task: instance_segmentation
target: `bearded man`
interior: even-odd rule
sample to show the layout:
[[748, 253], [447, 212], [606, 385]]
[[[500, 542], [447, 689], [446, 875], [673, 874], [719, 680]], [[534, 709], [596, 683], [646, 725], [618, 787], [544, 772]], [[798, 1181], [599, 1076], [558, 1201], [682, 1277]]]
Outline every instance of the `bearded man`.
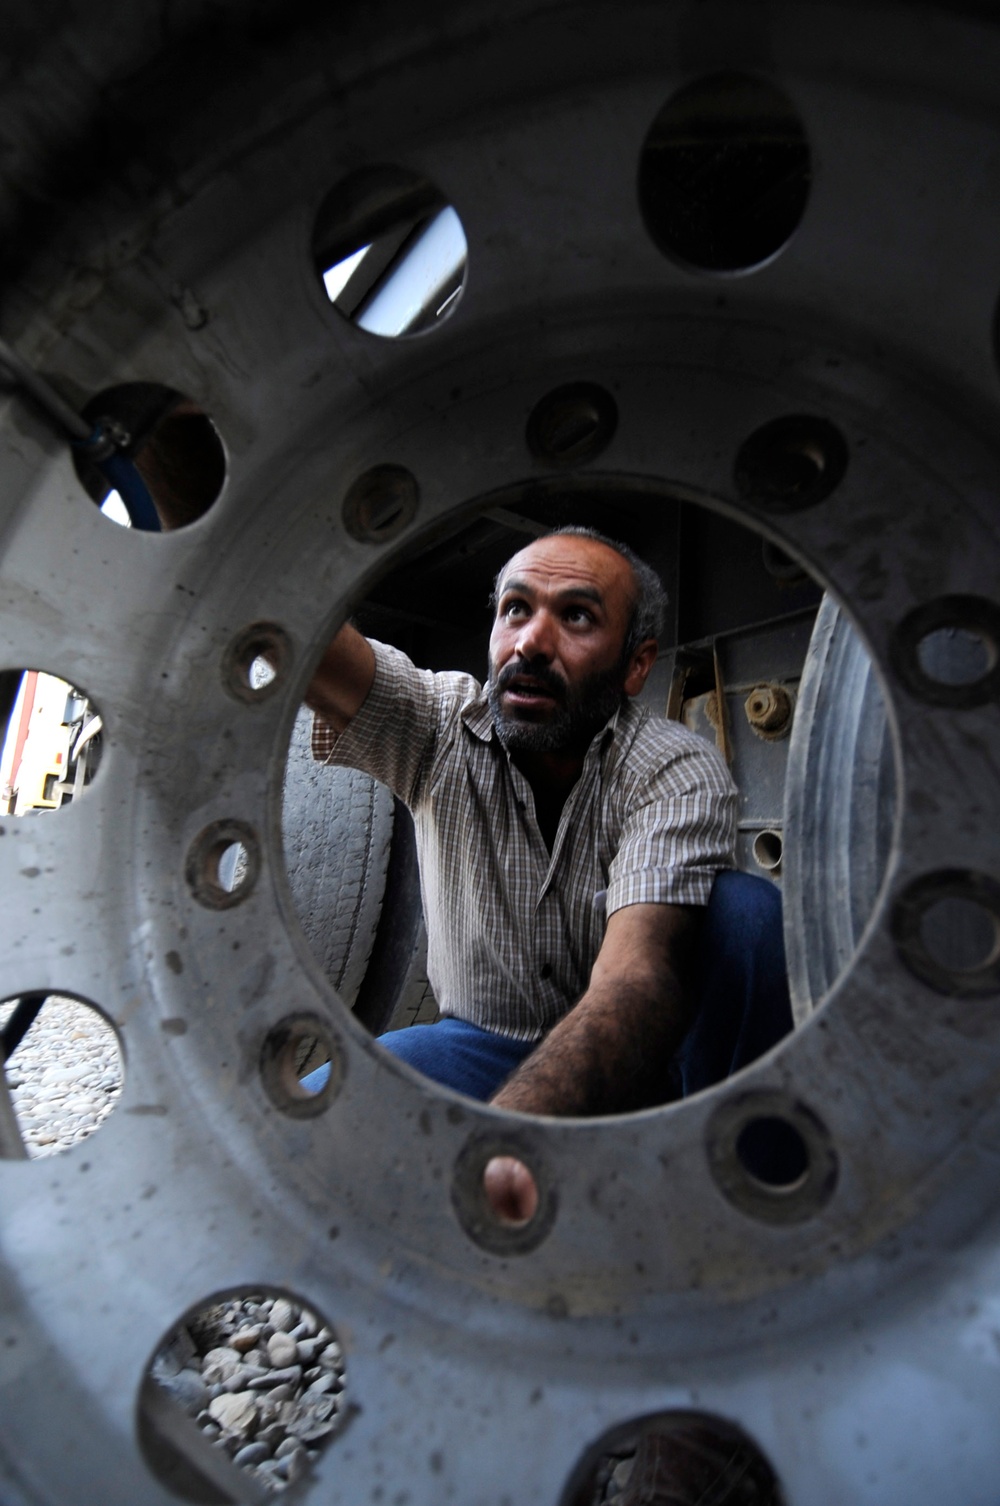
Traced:
[[365, 770], [390, 788], [413, 812], [428, 942], [428, 974], [440, 1008], [440, 1021], [382, 1036], [382, 1044], [440, 1083], [507, 1109], [547, 1115], [603, 1115], [646, 1107], [670, 1097], [668, 1065], [693, 1025], [699, 994], [695, 963], [699, 924], [717, 872], [733, 864], [736, 792], [717, 750], [681, 725], [654, 715], [636, 702], [656, 658], [666, 596], [656, 575], [630, 549], [588, 529], [570, 528], [544, 536], [513, 556], [497, 578], [487, 686], [464, 674], [420, 671], [399, 651], [365, 639], [350, 624], [340, 629], [319, 667], [305, 699], [314, 711], [313, 756]]
[[[418, 671], [405, 656], [344, 626], [330, 647], [309, 689], [315, 757], [363, 769], [389, 786], [413, 811], [428, 939], [428, 973], [441, 1009], [440, 1021], [387, 1034], [381, 1043], [433, 1079], [504, 1109], [547, 1115], [594, 1115], [639, 1109], [676, 1095], [670, 1064], [680, 1055], [685, 1092], [716, 1082], [772, 1045], [791, 1028], [777, 891], [764, 881], [728, 874], [735, 837], [735, 793], [724, 762], [706, 741], [635, 703], [655, 660], [666, 597], [655, 574], [626, 547], [588, 529], [563, 529], [539, 539], [510, 559], [497, 578], [486, 689], [468, 675]], [[708, 1499], [736, 1504], [755, 1462], [741, 1442], [723, 1445], [698, 1425], [682, 1424], [665, 1436], [653, 1430], [640, 1440], [626, 1492], [629, 1506], [684, 1506]], [[534, 1216], [538, 1196], [532, 1176], [516, 1157], [497, 1156], [484, 1169], [484, 1190], [496, 1216], [518, 1224]], [[719, 873], [750, 887], [751, 902], [730, 903]], [[712, 925], [698, 936], [707, 905]]]

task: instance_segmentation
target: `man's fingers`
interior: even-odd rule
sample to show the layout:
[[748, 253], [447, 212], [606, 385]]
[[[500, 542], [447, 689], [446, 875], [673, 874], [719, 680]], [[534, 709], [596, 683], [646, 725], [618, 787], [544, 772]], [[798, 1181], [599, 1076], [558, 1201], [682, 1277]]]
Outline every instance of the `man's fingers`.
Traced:
[[537, 1211], [539, 1199], [537, 1184], [528, 1167], [515, 1157], [499, 1156], [491, 1159], [484, 1169], [483, 1184], [486, 1197], [495, 1216], [507, 1224], [523, 1224], [531, 1220]]

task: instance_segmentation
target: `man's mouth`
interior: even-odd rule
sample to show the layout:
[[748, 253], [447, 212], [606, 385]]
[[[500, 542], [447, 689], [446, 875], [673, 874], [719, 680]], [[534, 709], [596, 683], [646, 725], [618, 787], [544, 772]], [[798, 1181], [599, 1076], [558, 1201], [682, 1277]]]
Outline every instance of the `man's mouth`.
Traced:
[[525, 710], [540, 709], [554, 705], [562, 699], [560, 689], [545, 679], [535, 675], [520, 673], [501, 675], [498, 689], [503, 700], [508, 706]]
[[555, 697], [549, 689], [535, 682], [517, 679], [511, 682], [505, 689], [504, 693], [510, 698], [516, 701], [521, 702], [554, 701]]

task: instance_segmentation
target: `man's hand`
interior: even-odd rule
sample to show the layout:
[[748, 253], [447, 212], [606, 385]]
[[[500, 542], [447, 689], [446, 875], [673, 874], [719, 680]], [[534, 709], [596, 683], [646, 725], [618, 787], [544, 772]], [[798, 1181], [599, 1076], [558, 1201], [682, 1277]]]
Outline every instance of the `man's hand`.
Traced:
[[486, 1165], [483, 1175], [483, 1187], [492, 1211], [499, 1221], [511, 1225], [525, 1224], [533, 1218], [538, 1208], [539, 1197], [537, 1185], [532, 1174], [522, 1162], [512, 1156], [493, 1157]]
[[[587, 1116], [634, 1111], [664, 1101], [668, 1063], [688, 1031], [694, 1015], [693, 952], [703, 911], [699, 906], [633, 905], [612, 914], [586, 993], [490, 1100], [497, 1107], [519, 1112], [559, 1116]], [[497, 1181], [505, 1198], [510, 1195], [506, 1182]]]

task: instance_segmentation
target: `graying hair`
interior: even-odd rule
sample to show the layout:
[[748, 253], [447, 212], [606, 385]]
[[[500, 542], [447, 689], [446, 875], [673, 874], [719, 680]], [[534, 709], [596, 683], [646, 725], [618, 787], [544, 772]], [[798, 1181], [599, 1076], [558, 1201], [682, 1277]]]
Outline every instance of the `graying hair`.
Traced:
[[[596, 529], [580, 525], [566, 525], [539, 536], [545, 538], [565, 536], [587, 538], [599, 543], [619, 554], [631, 568], [636, 588], [630, 620], [627, 628], [623, 650], [623, 659], [628, 659], [643, 641], [650, 639], [658, 640], [664, 629], [668, 602], [668, 595], [658, 574], [627, 545], [613, 539]], [[494, 608], [498, 599], [500, 580], [507, 567], [505, 563], [496, 577], [491, 601]]]

